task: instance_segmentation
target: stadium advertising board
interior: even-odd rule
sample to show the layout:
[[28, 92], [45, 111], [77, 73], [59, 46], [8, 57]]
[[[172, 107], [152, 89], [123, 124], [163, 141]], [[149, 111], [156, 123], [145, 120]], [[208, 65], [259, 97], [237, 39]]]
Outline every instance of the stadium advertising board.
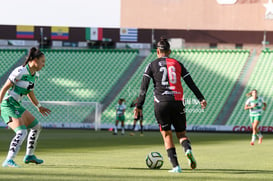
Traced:
[[[250, 126], [234, 126], [232, 130], [234, 132], [250, 132], [252, 131], [252, 127]], [[273, 131], [273, 127], [271, 126], [260, 126], [258, 129], [262, 132], [267, 132], [272, 133]]]

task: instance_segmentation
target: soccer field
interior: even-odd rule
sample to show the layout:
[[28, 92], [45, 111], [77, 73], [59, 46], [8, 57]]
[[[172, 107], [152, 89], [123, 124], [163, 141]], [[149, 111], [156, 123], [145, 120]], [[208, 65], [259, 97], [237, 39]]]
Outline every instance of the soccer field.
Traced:
[[[193, 170], [189, 169], [186, 158], [180, 145], [176, 144], [178, 157], [183, 170], [182, 174], [169, 173], [167, 172], [171, 167], [163, 146], [163, 141], [159, 132], [145, 132], [145, 136], [141, 137], [138, 135], [130, 136], [128, 131], [125, 136], [113, 136], [111, 132], [105, 131], [96, 132], [89, 130], [62, 130], [44, 129], [41, 134], [36, 154], [40, 158], [44, 159], [45, 163], [43, 165], [23, 164], [23, 158], [25, 151], [25, 142], [23, 145], [19, 154], [15, 160], [23, 168], [0, 168], [0, 180], [28, 181], [33, 180], [37, 181], [46, 180], [59, 181], [64, 180], [73, 181], [96, 180], [110, 181], [133, 180], [169, 180], [257, 180], [273, 180], [273, 157], [272, 155], [273, 135], [264, 135], [264, 140], [261, 145], [249, 146], [250, 134], [204, 133], [189, 133], [192, 143], [193, 150], [197, 161], [197, 169]], [[151, 170], [145, 167], [145, 157], [151, 151], [159, 151], [163, 156], [165, 161], [163, 167], [159, 170]], [[12, 131], [4, 129], [0, 129], [0, 157], [1, 163], [5, 158], [10, 140], [13, 135]]]

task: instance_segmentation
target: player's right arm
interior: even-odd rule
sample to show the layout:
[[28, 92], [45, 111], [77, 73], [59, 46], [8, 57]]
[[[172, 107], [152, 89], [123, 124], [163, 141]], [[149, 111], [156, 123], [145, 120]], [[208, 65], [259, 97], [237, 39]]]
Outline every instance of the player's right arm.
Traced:
[[249, 100], [247, 100], [245, 104], [244, 110], [245, 109], [246, 110], [254, 108], [256, 105], [254, 104], [255, 105], [251, 105]]
[[6, 93], [17, 81], [21, 79], [22, 75], [21, 73], [22, 71], [22, 67], [17, 67], [17, 68], [13, 70], [11, 74], [9, 75], [8, 79], [2, 88], [0, 92], [0, 116], [1, 114], [1, 104]]
[[245, 109], [244, 107], [245, 110], [251, 109], [255, 107], [255, 105], [251, 106], [252, 105], [245, 105]]
[[140, 91], [139, 97], [137, 99], [136, 107], [134, 109], [134, 118], [137, 118], [138, 114], [142, 115], [142, 111], [143, 105], [145, 101], [147, 91], [149, 86], [150, 80], [152, 77], [151, 62], [145, 69], [142, 80]]
[[0, 92], [0, 117], [1, 115], [1, 104], [6, 93], [13, 85], [13, 83], [8, 79], [2, 88]]
[[136, 99], [134, 100], [133, 100], [130, 106], [130, 108], [135, 107], [137, 102], [137, 99]]
[[150, 65], [149, 63], [145, 70], [143, 76], [141, 85], [140, 92], [137, 103], [136, 108], [142, 110], [143, 105], [145, 101], [147, 91], [149, 86], [150, 80], [152, 77], [151, 63]]

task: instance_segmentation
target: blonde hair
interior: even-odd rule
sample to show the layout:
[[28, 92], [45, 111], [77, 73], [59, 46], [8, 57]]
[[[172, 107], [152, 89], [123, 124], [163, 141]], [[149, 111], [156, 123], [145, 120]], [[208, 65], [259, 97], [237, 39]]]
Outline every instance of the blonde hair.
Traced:
[[252, 95], [253, 90], [254, 91], [259, 92], [255, 89], [252, 90], [248, 93], [246, 95], [247, 97], [251, 97]]

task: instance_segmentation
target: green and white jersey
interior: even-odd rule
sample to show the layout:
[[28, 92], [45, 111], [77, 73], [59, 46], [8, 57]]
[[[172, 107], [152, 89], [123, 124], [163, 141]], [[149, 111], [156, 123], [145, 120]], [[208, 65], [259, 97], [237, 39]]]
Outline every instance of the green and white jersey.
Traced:
[[37, 72], [33, 75], [31, 75], [28, 64], [24, 67], [22, 66], [18, 67], [10, 74], [9, 79], [14, 85], [8, 90], [4, 98], [4, 100], [6, 100], [10, 97], [11, 97], [20, 104], [22, 100], [25, 95], [34, 90], [34, 86], [37, 81], [39, 77], [39, 73]]
[[116, 109], [117, 113], [116, 111], [117, 116], [123, 116], [124, 115], [123, 111], [126, 109], [126, 105], [124, 104], [120, 104], [122, 105], [117, 104], [116, 107]]
[[251, 97], [246, 101], [246, 105], [250, 106], [255, 105], [257, 105], [254, 108], [250, 109], [249, 108], [250, 116], [257, 116], [261, 115], [262, 111], [263, 111], [262, 109], [264, 101], [262, 97], [257, 97], [259, 98], [255, 99], [252, 97]]

